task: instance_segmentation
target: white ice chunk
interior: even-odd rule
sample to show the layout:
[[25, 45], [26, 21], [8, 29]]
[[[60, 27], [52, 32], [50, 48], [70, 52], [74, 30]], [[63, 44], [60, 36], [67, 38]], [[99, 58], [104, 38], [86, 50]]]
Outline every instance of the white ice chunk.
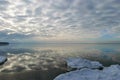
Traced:
[[96, 61], [91, 61], [86, 59], [78, 58], [70, 58], [66, 60], [67, 62], [67, 66], [71, 68], [81, 69], [82, 68], [87, 68], [94, 69], [98, 69], [102, 67], [103, 67], [103, 65]]
[[120, 66], [118, 65], [112, 65], [112, 66], [104, 68], [103, 70], [94, 70], [86, 68], [79, 70], [73, 71], [63, 74], [60, 75], [53, 80], [120, 80]]

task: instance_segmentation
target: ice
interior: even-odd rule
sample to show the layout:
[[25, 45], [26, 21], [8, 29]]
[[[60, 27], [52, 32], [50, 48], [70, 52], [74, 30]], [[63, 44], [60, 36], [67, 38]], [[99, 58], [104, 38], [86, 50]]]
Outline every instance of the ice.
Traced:
[[118, 65], [112, 65], [112, 66], [104, 68], [103, 70], [91, 69], [86, 68], [79, 70], [72, 71], [64, 74], [62, 74], [55, 78], [54, 80], [120, 80], [120, 66]]
[[99, 67], [103, 67], [102, 64], [98, 63], [100, 62], [95, 61], [91, 61], [86, 59], [78, 58], [70, 58], [68, 59], [67, 60], [67, 65], [72, 68], [76, 68], [76, 69], [75, 71], [71, 71], [60, 75], [55, 78], [54, 80], [120, 80], [120, 65], [112, 65], [109, 67], [105, 67], [101, 70], [100, 71]]
[[100, 63], [96, 61], [91, 61], [86, 59], [78, 58], [70, 58], [66, 60], [67, 62], [67, 66], [71, 68], [77, 69], [86, 68], [95, 69], [99, 69], [103, 67], [104, 66]]

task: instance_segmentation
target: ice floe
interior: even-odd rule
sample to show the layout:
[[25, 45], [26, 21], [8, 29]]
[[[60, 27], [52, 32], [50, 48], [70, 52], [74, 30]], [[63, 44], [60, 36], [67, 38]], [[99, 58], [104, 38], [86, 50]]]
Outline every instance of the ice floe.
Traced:
[[[73, 68], [78, 68], [77, 70], [68, 72], [60, 75], [55, 78], [54, 80], [120, 80], [120, 65], [112, 65], [109, 67], [104, 67], [104, 68], [103, 70], [95, 69], [91, 69], [94, 68], [98, 68], [96, 67], [101, 66], [103, 65], [98, 62], [95, 62], [84, 59], [79, 58], [75, 58], [71, 59], [71, 58], [67, 60], [68, 66], [72, 67]], [[79, 69], [80, 68], [82, 69]]]
[[91, 61], [86, 59], [78, 58], [70, 58], [66, 60], [67, 62], [67, 66], [71, 68], [77, 69], [86, 68], [95, 69], [99, 69], [103, 68], [103, 65], [97, 61]]

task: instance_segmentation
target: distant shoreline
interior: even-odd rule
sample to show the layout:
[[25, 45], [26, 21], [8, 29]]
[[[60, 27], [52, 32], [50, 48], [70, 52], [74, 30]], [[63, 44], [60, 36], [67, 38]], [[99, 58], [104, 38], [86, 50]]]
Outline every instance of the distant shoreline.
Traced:
[[7, 45], [10, 43], [8, 42], [0, 42], [0, 45], [5, 45], [3, 44]]

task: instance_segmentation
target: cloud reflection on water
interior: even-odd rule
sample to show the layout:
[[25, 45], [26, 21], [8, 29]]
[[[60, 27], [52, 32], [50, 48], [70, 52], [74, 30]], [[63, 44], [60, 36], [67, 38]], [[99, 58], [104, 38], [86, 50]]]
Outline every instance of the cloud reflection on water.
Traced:
[[[27, 70], [48, 70], [48, 69], [53, 67], [56, 68], [65, 68], [60, 66], [63, 65], [65, 65], [65, 59], [69, 57], [80, 57], [89, 59], [93, 60], [97, 60], [101, 62], [105, 65], [115, 64], [116, 63], [120, 63], [119, 59], [120, 59], [119, 53], [120, 53], [119, 49], [119, 45], [111, 45], [105, 44], [101, 45], [97, 44], [74, 44], [70, 45], [51, 45], [37, 46], [26, 48], [17, 48], [16, 46], [16, 50], [15, 48], [10, 47], [11, 51], [7, 49], [5, 49], [9, 51], [5, 53], [8, 57], [8, 60], [4, 65], [0, 66], [0, 71], [3, 72], [19, 72]], [[14, 52], [14, 48], [15, 50]], [[19, 53], [16, 53], [17, 52]]]

